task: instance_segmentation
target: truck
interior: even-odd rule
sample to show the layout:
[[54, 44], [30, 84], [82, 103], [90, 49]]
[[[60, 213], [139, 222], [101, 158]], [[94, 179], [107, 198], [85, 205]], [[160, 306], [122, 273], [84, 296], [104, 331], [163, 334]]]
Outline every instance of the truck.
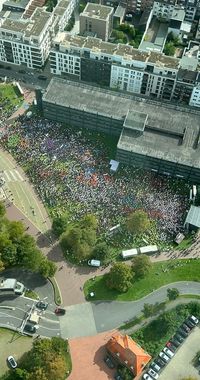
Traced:
[[139, 250], [140, 254], [147, 254], [152, 253], [150, 254], [156, 253], [158, 252], [158, 248], [157, 245], [146, 245], [148, 246], [140, 247]]
[[0, 291], [14, 291], [15, 294], [19, 294], [19, 295], [23, 294], [25, 290], [25, 286], [21, 283], [16, 280], [17, 279], [8, 278], [4, 280], [1, 280], [0, 283]]
[[96, 267], [100, 267], [101, 265], [101, 264], [100, 260], [99, 260], [91, 259], [93, 260], [88, 260], [88, 265], [91, 266]]
[[121, 254], [123, 259], [129, 259], [133, 257], [138, 254], [138, 250], [136, 249], [130, 249], [128, 250], [123, 250]]

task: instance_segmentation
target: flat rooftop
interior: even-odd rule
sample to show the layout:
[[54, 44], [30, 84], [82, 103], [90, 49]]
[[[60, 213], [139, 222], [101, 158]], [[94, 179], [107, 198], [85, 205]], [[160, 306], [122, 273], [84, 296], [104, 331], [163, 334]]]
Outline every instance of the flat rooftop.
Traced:
[[89, 49], [94, 52], [107, 54], [113, 56], [113, 62], [115, 57], [116, 56], [120, 56], [127, 60], [132, 60], [155, 64], [159, 67], [164, 67], [174, 69], [178, 69], [180, 62], [181, 61], [177, 58], [166, 56], [164, 54], [151, 51], [149, 52], [140, 50], [132, 47], [133, 46], [122, 44], [116, 44], [105, 42], [98, 38], [90, 37], [77, 36], [73, 36], [69, 33], [65, 32], [60, 32], [62, 33], [58, 33], [54, 40], [54, 45], [59, 43], [60, 47], [61, 52], [62, 51], [62, 47], [72, 49], [74, 48]]
[[125, 127], [118, 143], [118, 148], [128, 150], [134, 152], [164, 159], [176, 162], [180, 162], [187, 165], [200, 167], [200, 150], [197, 146], [200, 129], [200, 113], [181, 112], [177, 109], [166, 108], [159, 103], [153, 104], [145, 100], [135, 100], [130, 96], [123, 94], [105, 90], [79, 83], [75, 83], [58, 78], [53, 78], [47, 88], [46, 92], [43, 96], [43, 101], [52, 104], [56, 104], [64, 107], [68, 107], [93, 113], [115, 118], [122, 121], [122, 127], [129, 110], [131, 110], [130, 119], [131, 123], [133, 113], [138, 113], [138, 121], [139, 129], [145, 119], [145, 115], [148, 115], [145, 128], [144, 133], [138, 135], [138, 130], [132, 130]]
[[92, 18], [103, 20], [107, 20], [108, 16], [113, 12], [113, 8], [111, 7], [98, 4], [91, 3], [87, 3], [86, 7], [85, 8], [81, 14], [81, 16], [86, 16]]
[[44, 11], [46, 10], [40, 8], [36, 8], [30, 19], [25, 19], [21, 18], [17, 20], [8, 18], [5, 19], [2, 24], [0, 28], [0, 33], [2, 29], [3, 30], [7, 30], [24, 34], [25, 37], [36, 36], [36, 37], [40, 35], [49, 19], [53, 15], [49, 12]]

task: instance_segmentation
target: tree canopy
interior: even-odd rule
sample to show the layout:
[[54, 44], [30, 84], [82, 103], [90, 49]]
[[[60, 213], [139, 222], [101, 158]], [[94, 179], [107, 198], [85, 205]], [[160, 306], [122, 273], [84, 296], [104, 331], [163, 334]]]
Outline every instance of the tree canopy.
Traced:
[[144, 233], [150, 226], [150, 222], [147, 213], [141, 210], [137, 210], [134, 212], [130, 213], [128, 217], [127, 218], [126, 225], [129, 232], [135, 235]]
[[[56, 269], [56, 265], [52, 262], [45, 258], [40, 250], [37, 246], [34, 238], [26, 233], [23, 223], [20, 221], [9, 221], [5, 216], [1, 218], [0, 229], [0, 271], [7, 267], [14, 266], [18, 266], [39, 272], [45, 277], [54, 276]], [[0, 210], [1, 208], [1, 202], [0, 204]]]
[[130, 266], [129, 266], [124, 263], [115, 263], [110, 270], [110, 272], [106, 275], [106, 284], [108, 288], [117, 290], [118, 291], [122, 293], [127, 291], [132, 285], [133, 276], [133, 272]]
[[171, 300], [175, 300], [179, 295], [179, 290], [176, 288], [168, 288], [167, 291], [167, 295], [170, 301]]
[[5, 376], [5, 380], [64, 380], [70, 372], [71, 368], [71, 363], [67, 341], [65, 341], [61, 338], [55, 337], [51, 339], [42, 339], [33, 341], [33, 346], [31, 350], [23, 355], [23, 356], [19, 361], [19, 368], [14, 371], [9, 371]]
[[140, 255], [136, 256], [135, 256], [132, 261], [132, 267], [136, 278], [141, 278], [145, 277], [146, 274], [148, 274], [152, 266], [152, 264], [149, 257], [143, 254]]
[[52, 230], [56, 237], [59, 237], [62, 233], [66, 231], [68, 224], [68, 219], [66, 215], [64, 215], [60, 216], [54, 217], [52, 224]]

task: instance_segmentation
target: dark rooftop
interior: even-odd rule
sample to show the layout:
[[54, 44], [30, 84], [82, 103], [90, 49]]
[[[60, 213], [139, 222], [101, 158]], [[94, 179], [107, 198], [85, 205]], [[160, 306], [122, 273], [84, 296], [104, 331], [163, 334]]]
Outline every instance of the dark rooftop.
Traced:
[[86, 85], [75, 83], [58, 78], [53, 78], [47, 88], [46, 92], [43, 96], [43, 101], [46, 102], [89, 112], [96, 113], [117, 119], [122, 121], [122, 127], [126, 117], [130, 123], [134, 114], [138, 116], [137, 120], [141, 123], [141, 117], [144, 122], [145, 115], [148, 115], [144, 132], [143, 134], [138, 134], [138, 130], [132, 130], [125, 127], [118, 143], [118, 148], [157, 157], [176, 162], [180, 162], [187, 165], [200, 167], [200, 150], [197, 146], [200, 130], [200, 120], [199, 113], [182, 112], [178, 109], [169, 109], [159, 103], [153, 104], [140, 98], [140, 100], [135, 100], [130, 96]]

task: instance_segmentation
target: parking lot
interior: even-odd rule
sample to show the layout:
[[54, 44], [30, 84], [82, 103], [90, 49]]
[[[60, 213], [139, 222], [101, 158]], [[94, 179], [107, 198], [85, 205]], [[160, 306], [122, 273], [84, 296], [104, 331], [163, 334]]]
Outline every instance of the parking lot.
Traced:
[[[170, 362], [166, 366], [161, 373], [159, 377], [160, 380], [180, 380], [181, 378], [191, 376], [197, 379], [200, 379], [200, 374], [198, 369], [193, 366], [192, 362], [197, 352], [200, 351], [200, 326], [196, 326], [189, 335], [184, 342], [176, 352], [176, 353]], [[200, 370], [200, 364], [199, 367]]]

